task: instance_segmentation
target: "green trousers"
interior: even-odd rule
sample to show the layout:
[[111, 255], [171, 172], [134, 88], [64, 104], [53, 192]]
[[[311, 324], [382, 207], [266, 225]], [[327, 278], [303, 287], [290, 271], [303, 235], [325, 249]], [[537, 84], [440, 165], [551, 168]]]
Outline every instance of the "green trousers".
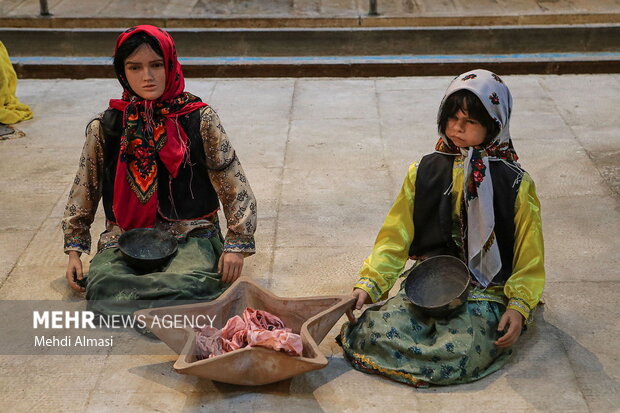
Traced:
[[369, 308], [360, 317], [355, 325], [345, 324], [338, 339], [343, 348], [346, 357], [356, 369], [369, 373], [381, 374], [394, 380], [418, 387], [426, 387], [430, 384], [445, 385], [471, 382], [486, 376], [500, 369], [510, 357], [512, 350], [496, 347], [494, 343], [501, 334], [497, 329], [503, 307], [498, 303], [487, 301], [467, 301], [460, 313], [449, 319], [443, 320], [426, 317], [415, 310], [402, 289], [398, 294], [382, 305]]
[[223, 244], [218, 235], [210, 238], [188, 237], [186, 241], [179, 243], [178, 250], [175, 256], [157, 272], [142, 274], [127, 264], [118, 248], [111, 248], [103, 250], [94, 257], [91, 263], [86, 290], [87, 309], [105, 314], [130, 314], [139, 309], [170, 305], [175, 305], [174, 301], [185, 300], [209, 301], [218, 297], [228, 286], [221, 281], [221, 276], [217, 271], [218, 260], [222, 252]]

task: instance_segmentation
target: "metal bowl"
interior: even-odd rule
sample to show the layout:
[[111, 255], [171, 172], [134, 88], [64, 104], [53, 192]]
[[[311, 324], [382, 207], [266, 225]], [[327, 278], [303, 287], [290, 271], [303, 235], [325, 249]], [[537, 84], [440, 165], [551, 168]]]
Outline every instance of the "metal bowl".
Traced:
[[168, 233], [163, 231], [151, 228], [136, 228], [125, 232], [118, 238], [118, 245], [121, 252], [127, 263], [135, 269], [146, 272], [152, 271], [161, 267], [176, 253], [178, 245], [175, 237]]
[[414, 306], [423, 313], [435, 318], [448, 318], [455, 313], [467, 300], [470, 277], [468, 268], [464, 262], [457, 258], [445, 255], [430, 257], [412, 269], [405, 282], [405, 293]]

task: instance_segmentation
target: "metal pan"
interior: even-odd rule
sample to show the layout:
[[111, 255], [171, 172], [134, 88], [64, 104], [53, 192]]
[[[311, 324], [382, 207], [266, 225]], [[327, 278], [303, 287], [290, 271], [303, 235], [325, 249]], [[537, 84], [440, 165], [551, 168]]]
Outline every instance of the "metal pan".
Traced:
[[118, 246], [126, 262], [135, 269], [144, 272], [151, 272], [161, 267], [176, 253], [178, 246], [177, 239], [169, 233], [159, 230], [151, 228], [137, 228], [125, 232], [118, 238]]
[[411, 269], [405, 283], [405, 292], [410, 301], [418, 310], [427, 315], [436, 318], [448, 318], [456, 313], [467, 300], [470, 275], [466, 264], [459, 259], [452, 256], [438, 255], [427, 259]]

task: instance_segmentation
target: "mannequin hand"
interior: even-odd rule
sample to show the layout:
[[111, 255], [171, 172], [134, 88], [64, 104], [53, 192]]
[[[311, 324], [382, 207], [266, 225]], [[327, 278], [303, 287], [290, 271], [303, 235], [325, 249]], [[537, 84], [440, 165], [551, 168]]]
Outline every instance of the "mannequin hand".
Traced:
[[502, 331], [508, 326], [506, 333], [495, 342], [495, 346], [503, 348], [509, 347], [516, 343], [520, 335], [523, 326], [524, 318], [519, 312], [513, 309], [507, 309], [501, 318], [498, 327], [498, 331]]
[[353, 309], [357, 310], [361, 309], [363, 305], [371, 303], [370, 297], [367, 292], [356, 287], [353, 291], [352, 295], [357, 298], [357, 299], [352, 308], [346, 312], [347, 317], [352, 324], [355, 324], [357, 320], [353, 314]]
[[361, 289], [357, 288], [356, 287], [353, 291], [353, 296], [357, 297], [357, 300], [355, 304], [355, 309], [357, 310], [361, 309], [364, 304], [370, 304], [371, 302], [369, 295], [367, 292]]
[[83, 272], [82, 263], [80, 257], [80, 253], [77, 251], [69, 251], [68, 257], [68, 264], [66, 272], [66, 278], [69, 285], [74, 291], [82, 292], [86, 289], [77, 284], [74, 280], [75, 279], [83, 280]]
[[218, 271], [222, 276], [222, 281], [226, 283], [231, 283], [235, 281], [241, 274], [243, 266], [244, 260], [244, 255], [240, 253], [230, 252], [224, 252], [220, 257], [218, 264]]

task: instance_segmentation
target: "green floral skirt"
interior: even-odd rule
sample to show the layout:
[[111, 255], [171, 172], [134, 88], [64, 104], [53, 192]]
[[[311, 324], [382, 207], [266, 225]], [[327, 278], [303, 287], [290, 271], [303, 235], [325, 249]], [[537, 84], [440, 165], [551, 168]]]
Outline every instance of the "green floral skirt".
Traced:
[[429, 318], [415, 310], [402, 289], [398, 294], [379, 306], [369, 308], [361, 315], [356, 324], [345, 323], [338, 338], [346, 356], [355, 368], [361, 371], [383, 375], [391, 379], [418, 387], [426, 387], [430, 384], [445, 385], [465, 383], [477, 380], [499, 370], [510, 357], [511, 349], [503, 349], [495, 347], [494, 342], [503, 333], [496, 331], [501, 315], [501, 305], [491, 301], [467, 301], [460, 313], [447, 320]]
[[108, 248], [96, 254], [91, 263], [86, 290], [87, 306], [89, 310], [106, 314], [129, 314], [139, 309], [168, 305], [174, 305], [177, 300], [195, 300], [206, 301], [214, 299], [224, 292], [228, 285], [222, 282], [217, 270], [218, 261], [223, 249], [223, 244], [218, 234], [209, 238], [189, 237], [179, 244], [177, 253], [159, 272], [140, 274], [127, 264], [118, 248]]

